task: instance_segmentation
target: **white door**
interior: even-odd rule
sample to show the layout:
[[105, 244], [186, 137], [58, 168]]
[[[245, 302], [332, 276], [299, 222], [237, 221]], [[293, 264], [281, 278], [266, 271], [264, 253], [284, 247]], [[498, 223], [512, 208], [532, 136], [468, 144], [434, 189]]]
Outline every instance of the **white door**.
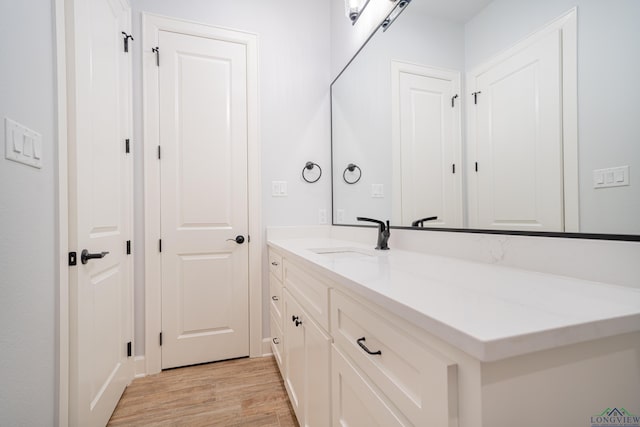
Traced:
[[475, 114], [475, 127], [470, 131], [475, 133], [477, 166], [476, 185], [470, 189], [475, 192], [477, 212], [473, 212], [471, 226], [478, 228], [541, 231], [564, 231], [563, 191], [562, 102], [562, 90], [561, 33], [558, 29], [522, 49], [475, 77], [473, 82], [477, 96], [477, 104], [471, 103], [471, 114]]
[[460, 154], [460, 106], [458, 73], [415, 65], [392, 62], [392, 86], [395, 92], [392, 96], [398, 100], [394, 104], [394, 123], [397, 130], [394, 134], [394, 149], [396, 153], [393, 172], [396, 185], [394, 189], [394, 223], [400, 220], [402, 225], [409, 226], [416, 220], [437, 216], [437, 219], [424, 223], [425, 227], [446, 227], [453, 228], [462, 226], [460, 186], [461, 181]]
[[162, 318], [162, 369], [245, 356], [249, 354], [248, 273], [247, 134], [247, 52], [244, 44], [163, 31], [159, 33], [160, 59], [159, 63], [161, 206]]
[[[102, 426], [107, 423], [125, 387], [134, 378], [133, 362], [127, 351], [132, 345], [132, 257], [127, 254], [127, 241], [131, 239], [131, 216], [132, 160], [126, 152], [126, 139], [130, 137], [131, 100], [130, 95], [131, 53], [124, 53], [122, 32], [130, 33], [130, 12], [128, 3], [118, 0], [68, 1], [68, 24], [69, 122], [69, 250], [77, 252], [77, 265], [70, 268], [70, 424], [76, 426]], [[84, 249], [93, 254], [105, 254], [104, 258], [81, 261], [81, 254]]]

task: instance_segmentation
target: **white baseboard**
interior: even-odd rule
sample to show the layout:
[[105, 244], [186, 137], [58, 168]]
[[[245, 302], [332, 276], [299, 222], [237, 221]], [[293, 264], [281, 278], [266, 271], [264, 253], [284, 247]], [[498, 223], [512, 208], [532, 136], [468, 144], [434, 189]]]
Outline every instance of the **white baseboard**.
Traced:
[[135, 374], [135, 378], [140, 378], [146, 376], [146, 366], [145, 357], [143, 356], [135, 356], [134, 358]]
[[271, 338], [269, 337], [267, 338], [263, 338], [262, 345], [262, 355], [263, 357], [270, 356], [272, 355]]

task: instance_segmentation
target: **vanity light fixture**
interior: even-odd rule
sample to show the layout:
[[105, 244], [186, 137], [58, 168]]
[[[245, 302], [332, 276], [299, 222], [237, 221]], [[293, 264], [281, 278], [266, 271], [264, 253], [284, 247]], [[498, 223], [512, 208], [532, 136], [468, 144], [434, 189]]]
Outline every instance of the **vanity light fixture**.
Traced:
[[383, 21], [381, 24], [384, 33], [391, 25], [406, 8], [411, 1], [412, 0], [399, 0], [396, 5], [389, 14]]
[[355, 24], [361, 14], [368, 5], [370, 0], [345, 0], [345, 11], [346, 15], [351, 21], [353, 26]]

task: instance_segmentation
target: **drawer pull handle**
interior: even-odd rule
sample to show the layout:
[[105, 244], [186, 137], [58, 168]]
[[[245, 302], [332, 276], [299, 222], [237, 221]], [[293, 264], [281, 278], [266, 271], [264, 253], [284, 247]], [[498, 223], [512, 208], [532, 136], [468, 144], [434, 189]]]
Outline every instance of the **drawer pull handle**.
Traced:
[[272, 296], [272, 300], [275, 301], [279, 301], [279, 300], [278, 296], [274, 296], [276, 295]]
[[371, 355], [380, 355], [382, 354], [380, 350], [373, 352], [367, 348], [365, 344], [364, 345], [365, 339], [365, 337], [364, 337], [357, 339], [357, 344], [366, 352]]
[[279, 264], [278, 262], [274, 261], [273, 261], [270, 263], [274, 266], [278, 266]]
[[272, 340], [274, 344], [278, 345], [280, 342], [278, 338], [276, 337], [274, 338], [272, 339], [274, 340]]

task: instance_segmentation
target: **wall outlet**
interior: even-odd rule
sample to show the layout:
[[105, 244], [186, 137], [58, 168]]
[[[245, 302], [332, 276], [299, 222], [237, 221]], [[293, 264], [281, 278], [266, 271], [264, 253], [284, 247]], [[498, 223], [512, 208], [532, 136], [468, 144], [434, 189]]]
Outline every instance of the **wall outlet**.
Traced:
[[318, 214], [318, 220], [319, 224], [327, 224], [327, 210], [323, 208], [320, 208]]
[[287, 195], [287, 182], [285, 181], [272, 181], [272, 197], [286, 197]]

